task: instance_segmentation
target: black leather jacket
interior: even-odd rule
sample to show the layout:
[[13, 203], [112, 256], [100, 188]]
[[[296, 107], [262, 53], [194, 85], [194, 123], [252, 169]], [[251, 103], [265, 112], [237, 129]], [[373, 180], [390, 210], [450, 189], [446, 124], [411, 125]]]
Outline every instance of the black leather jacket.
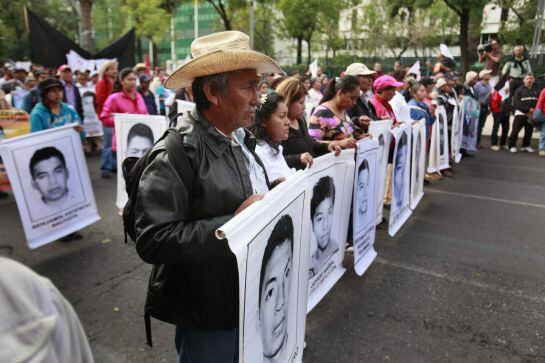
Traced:
[[[140, 257], [146, 262], [154, 265], [149, 283], [146, 305], [146, 312], [157, 319], [177, 325], [205, 330], [230, 329], [238, 326], [239, 299], [237, 265], [236, 259], [225, 240], [218, 240], [215, 236], [215, 230], [233, 217], [235, 211], [253, 192], [250, 177], [244, 162], [244, 157], [240, 146], [233, 143], [224, 136], [199, 113], [195, 111], [184, 119], [179, 127], [180, 132], [185, 135], [184, 140], [187, 155], [194, 171], [193, 190], [188, 191], [169, 161], [163, 143], [157, 143], [152, 153], [154, 157], [144, 171], [140, 181], [136, 209], [136, 248]], [[255, 146], [255, 138], [247, 131], [245, 143], [252, 152]], [[255, 153], [256, 160], [263, 165]]]

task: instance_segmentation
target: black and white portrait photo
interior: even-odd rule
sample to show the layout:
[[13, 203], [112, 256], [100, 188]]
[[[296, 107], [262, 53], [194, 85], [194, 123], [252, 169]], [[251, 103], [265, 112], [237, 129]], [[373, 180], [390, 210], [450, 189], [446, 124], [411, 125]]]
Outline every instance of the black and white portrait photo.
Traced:
[[0, 149], [14, 193], [28, 244], [31, 248], [35, 248], [71, 233], [99, 219], [85, 159], [80, 136], [72, 126], [65, 126], [10, 139], [0, 144]]
[[402, 124], [392, 131], [396, 142], [394, 152], [392, 171], [392, 197], [390, 209], [390, 216], [388, 233], [392, 236], [398, 231], [412, 213], [409, 207], [410, 191], [410, 163], [412, 152], [411, 137], [412, 139], [412, 127], [407, 124]]
[[330, 261], [332, 255], [339, 250], [339, 242], [334, 240], [331, 233], [334, 223], [333, 217], [335, 202], [335, 184], [333, 180], [330, 176], [322, 176], [313, 187], [310, 210], [311, 214], [311, 219], [312, 233], [315, 243], [311, 251], [311, 255], [309, 269], [309, 277], [312, 278], [319, 272], [326, 262]]
[[[153, 146], [166, 130], [166, 120], [164, 116], [157, 115], [114, 114], [114, 119], [116, 131], [117, 161], [117, 170], [122, 170], [122, 164], [125, 159], [129, 157], [135, 157], [139, 158], [145, 155]], [[127, 195], [125, 189], [125, 185], [122, 173], [117, 173], [117, 193], [116, 204], [118, 208], [123, 208], [127, 201]]]
[[450, 158], [449, 151], [448, 123], [447, 114], [444, 106], [437, 106], [436, 112], [437, 118], [436, 123], [438, 124], [439, 134], [439, 151], [440, 149], [439, 158], [439, 171], [450, 167], [449, 162]]
[[388, 156], [391, 137], [391, 133], [390, 129], [392, 124], [392, 120], [378, 120], [370, 123], [369, 128], [369, 132], [379, 143], [379, 148], [377, 168], [377, 178], [376, 182], [377, 188], [375, 195], [376, 217], [376, 224], [381, 223], [383, 216], [384, 186], [385, 186], [388, 163]]
[[426, 125], [424, 120], [421, 120], [413, 124], [412, 129], [413, 148], [412, 152], [411, 175], [410, 209], [414, 210], [420, 201], [423, 195], [424, 172], [426, 155], [425, 154]]

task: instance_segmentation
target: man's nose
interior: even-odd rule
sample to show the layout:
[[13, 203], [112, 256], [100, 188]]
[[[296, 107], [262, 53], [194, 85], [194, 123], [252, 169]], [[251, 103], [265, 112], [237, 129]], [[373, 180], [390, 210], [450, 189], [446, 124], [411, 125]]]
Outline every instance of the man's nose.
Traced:
[[252, 88], [252, 96], [250, 100], [250, 104], [253, 106], [257, 105], [259, 103], [258, 92], [257, 88]]

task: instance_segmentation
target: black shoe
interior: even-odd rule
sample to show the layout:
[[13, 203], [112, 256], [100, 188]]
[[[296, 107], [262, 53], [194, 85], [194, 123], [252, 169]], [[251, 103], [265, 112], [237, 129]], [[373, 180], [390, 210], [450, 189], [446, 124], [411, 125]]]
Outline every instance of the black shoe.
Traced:
[[430, 185], [430, 181], [426, 179], [424, 179], [424, 183], [423, 183], [425, 186]]
[[8, 197], [9, 195], [9, 194], [3, 191], [0, 191], [0, 199], [3, 199]]
[[59, 239], [60, 242], [69, 242], [73, 240], [79, 240], [83, 238], [83, 236], [82, 234], [78, 232], [75, 232]]
[[103, 179], [110, 179], [112, 178], [112, 174], [108, 171], [102, 171], [102, 175], [101, 173]]

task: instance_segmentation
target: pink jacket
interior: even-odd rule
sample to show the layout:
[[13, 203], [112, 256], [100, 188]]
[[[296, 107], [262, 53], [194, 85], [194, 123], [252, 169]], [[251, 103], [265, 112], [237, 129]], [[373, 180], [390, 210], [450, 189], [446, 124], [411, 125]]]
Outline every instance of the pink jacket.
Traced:
[[[148, 114], [147, 108], [143, 99], [139, 92], [136, 92], [136, 97], [134, 100], [129, 97], [123, 92], [117, 92], [110, 95], [105, 102], [99, 117], [105, 127], [114, 127], [114, 119], [113, 114], [116, 113], [143, 114]], [[114, 130], [112, 144], [112, 149], [116, 152], [116, 139], [115, 128]]]

